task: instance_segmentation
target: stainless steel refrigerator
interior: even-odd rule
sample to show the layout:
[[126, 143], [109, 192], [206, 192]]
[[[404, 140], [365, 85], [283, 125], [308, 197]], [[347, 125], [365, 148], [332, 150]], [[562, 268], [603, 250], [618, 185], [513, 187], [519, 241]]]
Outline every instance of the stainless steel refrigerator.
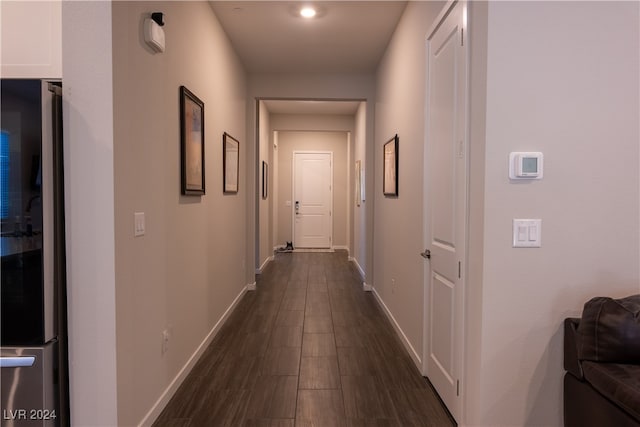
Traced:
[[2, 79], [0, 83], [0, 241], [1, 269], [0, 322], [0, 423], [2, 427], [43, 426], [68, 426], [68, 387], [66, 331], [66, 299], [64, 245], [64, 213], [62, 137], [62, 93], [60, 83], [36, 80]]

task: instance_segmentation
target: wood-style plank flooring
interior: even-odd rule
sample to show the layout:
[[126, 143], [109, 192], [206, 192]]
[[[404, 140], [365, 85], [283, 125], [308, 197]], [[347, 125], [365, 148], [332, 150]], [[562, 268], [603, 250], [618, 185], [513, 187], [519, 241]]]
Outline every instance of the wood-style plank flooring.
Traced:
[[332, 253], [279, 253], [258, 278], [256, 291], [246, 293], [232, 314], [153, 426], [199, 427], [204, 426], [299, 427], [394, 426], [455, 426], [427, 381], [419, 373], [372, 294], [363, 291], [359, 276], [343, 250]]

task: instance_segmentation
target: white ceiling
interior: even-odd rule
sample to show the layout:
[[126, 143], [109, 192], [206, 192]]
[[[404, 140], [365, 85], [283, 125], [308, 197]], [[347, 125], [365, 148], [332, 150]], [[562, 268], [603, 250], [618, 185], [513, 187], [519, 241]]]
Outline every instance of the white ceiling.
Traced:
[[[211, 1], [212, 8], [249, 73], [373, 73], [376, 68], [406, 5], [405, 1], [267, 1]], [[308, 20], [300, 17], [298, 13], [300, 6], [312, 3], [319, 11], [318, 17]]]
[[[374, 73], [402, 14], [407, 2], [398, 0], [384, 1], [276, 1], [265, 0], [261, 1], [209, 1], [212, 7], [248, 73]], [[268, 100], [265, 104], [269, 112], [275, 114], [329, 114], [354, 115], [360, 102]], [[318, 15], [309, 21], [298, 16], [302, 5], [313, 5], [318, 11]]]

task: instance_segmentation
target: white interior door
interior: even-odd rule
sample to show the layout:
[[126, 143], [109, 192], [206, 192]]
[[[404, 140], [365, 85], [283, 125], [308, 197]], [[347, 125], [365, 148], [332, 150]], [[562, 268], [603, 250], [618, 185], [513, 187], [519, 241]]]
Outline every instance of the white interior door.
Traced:
[[294, 248], [330, 248], [332, 239], [332, 152], [294, 152], [294, 180], [293, 185], [294, 199], [294, 219], [293, 223], [294, 229]]
[[455, 3], [450, 12], [429, 38], [428, 45], [429, 66], [428, 71], [428, 106], [427, 129], [428, 156], [425, 166], [429, 174], [426, 189], [429, 208], [429, 225], [427, 231], [426, 245], [431, 257], [426, 278], [426, 315], [427, 353], [425, 370], [430, 380], [453, 416], [459, 423], [462, 408], [463, 320], [464, 267], [466, 247], [467, 171], [466, 117], [466, 57], [463, 34], [465, 3]]

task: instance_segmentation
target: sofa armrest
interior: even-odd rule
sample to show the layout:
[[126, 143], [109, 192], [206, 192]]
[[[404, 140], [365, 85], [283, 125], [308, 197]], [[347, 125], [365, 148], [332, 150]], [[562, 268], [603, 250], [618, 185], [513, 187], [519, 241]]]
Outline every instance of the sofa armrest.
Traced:
[[578, 360], [577, 337], [577, 329], [580, 322], [580, 318], [566, 318], [564, 322], [564, 369], [580, 380], [584, 379], [582, 367], [579, 358]]

